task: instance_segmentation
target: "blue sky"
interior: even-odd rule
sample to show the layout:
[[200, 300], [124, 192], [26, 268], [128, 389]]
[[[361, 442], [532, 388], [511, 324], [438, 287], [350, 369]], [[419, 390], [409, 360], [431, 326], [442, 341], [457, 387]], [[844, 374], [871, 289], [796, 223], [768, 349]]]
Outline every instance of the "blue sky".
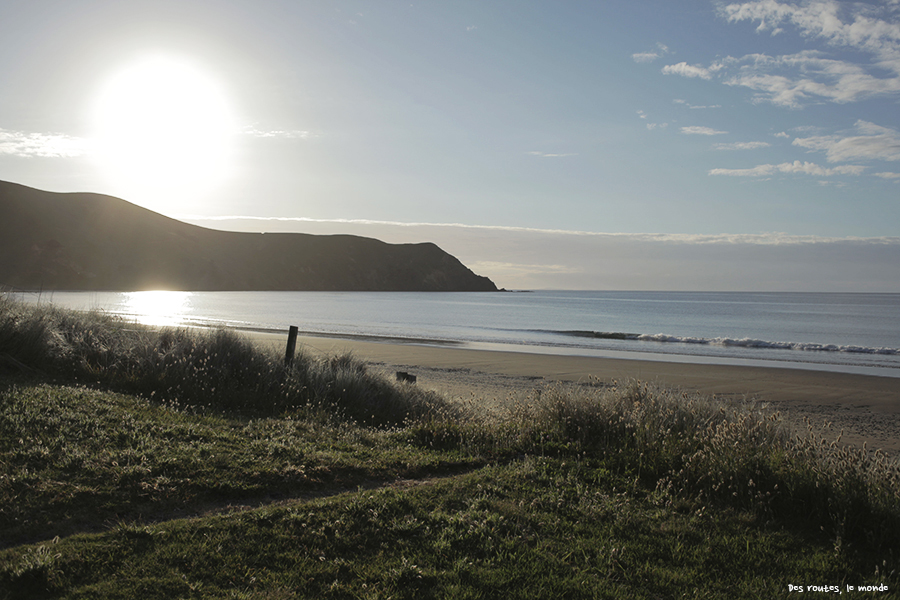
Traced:
[[198, 224], [231, 229], [358, 233], [397, 242], [433, 240], [502, 286], [643, 289], [798, 289], [900, 291], [900, 1], [716, 2], [703, 1], [505, 2], [201, 1], [32, 1], [3, 3], [0, 22], [0, 178], [55, 191], [105, 192]]

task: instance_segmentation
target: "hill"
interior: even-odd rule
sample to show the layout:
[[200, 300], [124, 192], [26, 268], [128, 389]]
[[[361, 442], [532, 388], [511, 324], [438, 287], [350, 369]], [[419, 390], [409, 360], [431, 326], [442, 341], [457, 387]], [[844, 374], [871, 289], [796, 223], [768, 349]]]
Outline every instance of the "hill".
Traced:
[[454, 257], [432, 243], [390, 244], [371, 238], [348, 235], [325, 236], [294, 233], [247, 233], [219, 231], [180, 222], [114, 197], [89, 193], [51, 193], [8, 182], [0, 182], [0, 284], [27, 289], [110, 290], [167, 289], [201, 291], [301, 290], [342, 291], [497, 291], [490, 279], [475, 274]]

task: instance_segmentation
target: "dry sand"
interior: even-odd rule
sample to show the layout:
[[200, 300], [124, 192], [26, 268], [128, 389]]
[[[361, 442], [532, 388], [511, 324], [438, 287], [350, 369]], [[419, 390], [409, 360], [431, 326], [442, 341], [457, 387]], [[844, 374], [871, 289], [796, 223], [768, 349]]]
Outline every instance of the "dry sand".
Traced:
[[[838, 373], [790, 368], [714, 365], [639, 360], [538, 354], [397, 343], [388, 343], [301, 336], [297, 342], [297, 352], [329, 355], [349, 352], [370, 364], [372, 369], [392, 374], [396, 371], [406, 371], [417, 376], [417, 385], [452, 397], [501, 398], [560, 382], [593, 384], [634, 379], [701, 393], [729, 401], [750, 400], [769, 404], [799, 427], [807, 417], [818, 429], [826, 422], [834, 423], [827, 437], [834, 440], [843, 429], [842, 442], [860, 446], [865, 442], [870, 450], [879, 448], [894, 456], [900, 456], [900, 378]], [[251, 339], [284, 351], [287, 339], [285, 334], [249, 333]]]

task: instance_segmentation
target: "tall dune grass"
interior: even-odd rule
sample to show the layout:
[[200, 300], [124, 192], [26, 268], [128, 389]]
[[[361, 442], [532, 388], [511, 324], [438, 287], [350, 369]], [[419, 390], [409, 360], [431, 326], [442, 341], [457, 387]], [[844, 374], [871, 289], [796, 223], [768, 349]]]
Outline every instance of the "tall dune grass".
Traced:
[[153, 329], [100, 312], [75, 312], [46, 304], [31, 305], [0, 297], [0, 368], [74, 379], [89, 384], [100, 384], [160, 401], [199, 408], [276, 416], [286, 411], [325, 414], [333, 418], [382, 427], [398, 426], [409, 419], [418, 419], [432, 413], [453, 413], [451, 404], [440, 397], [411, 386], [398, 386], [367, 370], [365, 363], [347, 355], [315, 360], [301, 352], [289, 366], [276, 353], [253, 345], [248, 339], [230, 330]]

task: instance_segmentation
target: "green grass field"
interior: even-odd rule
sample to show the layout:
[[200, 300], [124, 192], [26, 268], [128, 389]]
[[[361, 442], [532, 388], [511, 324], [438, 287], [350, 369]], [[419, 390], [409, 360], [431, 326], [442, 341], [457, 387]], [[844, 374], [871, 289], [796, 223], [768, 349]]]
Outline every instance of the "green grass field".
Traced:
[[[289, 367], [232, 332], [155, 331], [98, 314], [81, 314], [0, 299], [0, 598], [790, 598], [789, 586], [837, 586], [848, 597], [898, 597], [900, 550], [900, 467], [885, 457], [788, 430], [777, 415], [634, 382], [543, 390], [488, 410], [478, 401], [459, 403], [371, 374], [361, 362], [348, 356], [317, 360], [302, 355]], [[863, 585], [884, 586], [880, 592], [849, 590]]]

